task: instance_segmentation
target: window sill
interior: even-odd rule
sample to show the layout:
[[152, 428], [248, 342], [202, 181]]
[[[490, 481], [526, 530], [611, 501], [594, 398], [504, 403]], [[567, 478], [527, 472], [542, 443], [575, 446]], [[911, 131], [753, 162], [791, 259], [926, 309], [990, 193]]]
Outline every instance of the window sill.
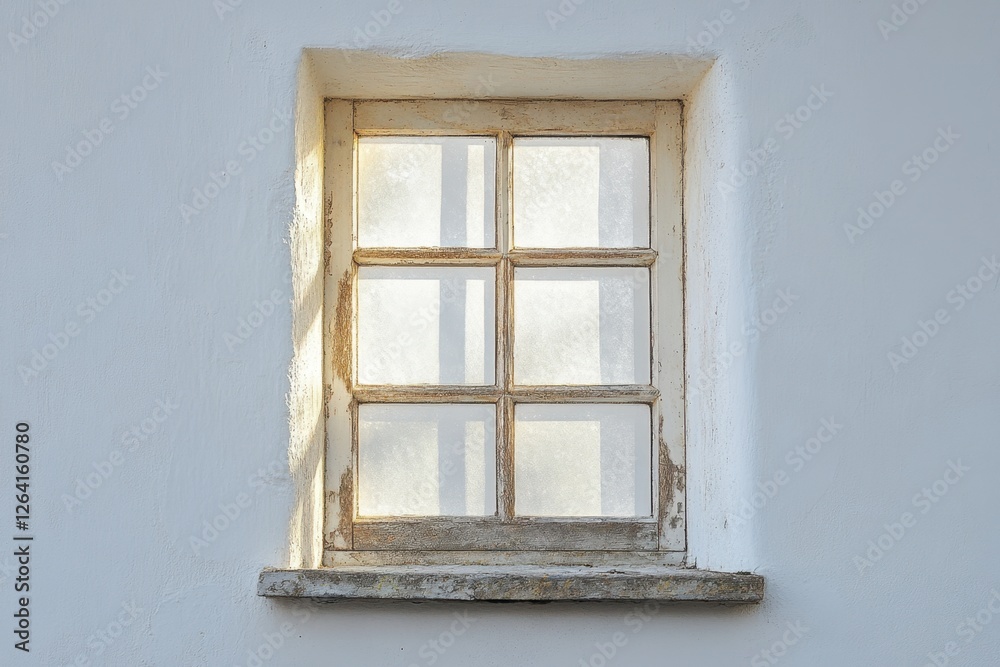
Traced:
[[658, 565], [621, 567], [607, 566], [476, 565], [365, 565], [361, 566], [340, 566], [317, 569], [265, 569], [260, 573], [257, 595], [268, 597], [306, 598], [324, 601], [335, 601], [364, 599], [426, 601], [436, 600], [487, 601], [565, 601], [608, 600], [626, 601], [655, 600], [669, 602], [702, 602], [732, 604], [755, 604], [762, 601], [765, 581], [761, 575], [746, 573], [725, 573]]

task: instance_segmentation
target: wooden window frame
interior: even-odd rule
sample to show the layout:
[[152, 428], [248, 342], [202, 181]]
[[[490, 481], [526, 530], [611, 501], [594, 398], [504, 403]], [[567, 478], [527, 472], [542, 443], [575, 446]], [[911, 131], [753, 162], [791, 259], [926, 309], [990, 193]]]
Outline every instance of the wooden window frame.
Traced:
[[[644, 562], [659, 554], [668, 562], [681, 562], [686, 548], [684, 481], [684, 390], [682, 164], [682, 107], [679, 101], [492, 101], [444, 100], [358, 101], [326, 100], [325, 199], [327, 207], [324, 354], [327, 413], [326, 427], [324, 564], [357, 563], [357, 553], [375, 554], [383, 563], [391, 551], [419, 563], [489, 552], [544, 562], [563, 562], [571, 554], [608, 553], [622, 559], [626, 551]], [[368, 264], [493, 266], [501, 272], [496, 297], [498, 331], [496, 387], [445, 386], [435, 387], [356, 386], [355, 316], [357, 267]], [[512, 283], [514, 266], [597, 266], [650, 267], [652, 385], [557, 387], [514, 387], [512, 381], [512, 301], [503, 287]], [[513, 516], [513, 407], [516, 402], [625, 402], [650, 404], [653, 430], [653, 518], [526, 518]], [[357, 405], [368, 402], [497, 403], [498, 517], [357, 518]], [[358, 136], [492, 135], [497, 137], [496, 249], [355, 249]], [[650, 248], [644, 249], [509, 250], [511, 154], [513, 136], [641, 136], [650, 141]]]

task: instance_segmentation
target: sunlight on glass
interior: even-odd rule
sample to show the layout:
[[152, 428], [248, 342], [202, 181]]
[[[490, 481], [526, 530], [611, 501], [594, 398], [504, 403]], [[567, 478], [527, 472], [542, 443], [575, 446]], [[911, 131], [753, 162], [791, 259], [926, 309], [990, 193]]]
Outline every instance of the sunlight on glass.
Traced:
[[515, 409], [515, 513], [524, 516], [569, 516], [646, 517], [652, 514], [651, 482], [652, 478], [651, 455], [652, 450], [650, 410], [647, 405], [539, 405], [520, 404]]
[[514, 379], [516, 384], [537, 385], [562, 384], [637, 384], [650, 382], [650, 352], [651, 344], [649, 274], [647, 269], [625, 268], [517, 268], [514, 275]]
[[495, 442], [495, 405], [449, 405], [361, 404], [358, 409], [359, 420], [358, 469], [358, 512], [360, 516], [482, 516], [496, 514]]
[[517, 247], [559, 248], [572, 247], [649, 247], [649, 165], [648, 140], [641, 138], [517, 138], [514, 142], [513, 216], [514, 242]]
[[358, 144], [358, 247], [494, 247], [495, 172], [496, 140], [489, 137], [361, 137]]
[[495, 271], [488, 267], [389, 267], [363, 266], [358, 269], [358, 383], [366, 384], [493, 384], [495, 380]]

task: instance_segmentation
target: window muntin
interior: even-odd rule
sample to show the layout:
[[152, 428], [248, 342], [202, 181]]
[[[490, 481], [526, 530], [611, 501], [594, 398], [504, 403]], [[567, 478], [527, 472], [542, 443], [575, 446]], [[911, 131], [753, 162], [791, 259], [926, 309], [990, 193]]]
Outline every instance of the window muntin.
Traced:
[[[331, 405], [349, 406], [350, 425], [331, 428], [329, 462], [354, 473], [349, 507], [341, 496], [331, 533], [333, 549], [672, 549], [683, 544], [683, 507], [672, 488], [661, 493], [670, 446], [682, 454], [683, 442], [664, 443], [662, 365], [656, 363], [658, 250], [650, 170], [658, 121], [680, 107], [673, 103], [660, 115], [651, 103], [640, 104], [639, 123], [627, 114], [600, 127], [532, 128], [526, 118], [497, 109], [508, 103], [482, 103], [486, 118], [420, 127], [432, 113], [406, 111], [444, 103], [333, 103], [352, 110], [356, 204], [353, 255], [331, 263], [352, 279], [354, 369], [349, 386], [333, 393]], [[584, 103], [545, 103], [541, 107], [553, 117], [581, 118], [572, 108]], [[422, 217], [413, 230], [398, 232], [404, 209]], [[680, 412], [675, 384], [668, 391], [673, 416]], [[389, 123], [370, 123], [387, 107], [395, 111]], [[406, 201], [384, 205], [366, 191]], [[599, 105], [635, 110], [635, 103], [592, 103]], [[349, 432], [352, 453], [345, 457], [342, 437]], [[679, 122], [666, 130], [679, 140]], [[560, 220], [553, 229], [545, 229], [544, 219]], [[478, 419], [474, 437], [463, 430]], [[327, 163], [345, 165], [347, 154]], [[413, 416], [437, 410], [433, 419]], [[683, 366], [667, 361], [671, 374]]]

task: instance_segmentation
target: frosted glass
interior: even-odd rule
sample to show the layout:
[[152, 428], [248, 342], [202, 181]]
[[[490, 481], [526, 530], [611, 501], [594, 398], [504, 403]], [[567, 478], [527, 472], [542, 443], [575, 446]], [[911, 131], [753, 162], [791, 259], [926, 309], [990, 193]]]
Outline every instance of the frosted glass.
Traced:
[[494, 247], [496, 139], [488, 137], [361, 137], [358, 144], [358, 247]]
[[651, 464], [652, 447], [650, 409], [647, 405], [543, 405], [521, 404], [515, 408], [515, 513], [524, 516], [562, 516], [645, 517], [652, 515]]
[[488, 267], [403, 267], [363, 266], [358, 269], [357, 297], [358, 301], [358, 383], [363, 384], [455, 384], [492, 385], [495, 381], [495, 271]]
[[531, 385], [566, 384], [645, 384], [650, 382], [650, 355], [651, 343], [649, 273], [647, 269], [625, 268], [517, 268], [514, 275], [514, 379], [516, 384]]
[[495, 405], [361, 404], [358, 409], [359, 422], [358, 467], [358, 512], [360, 516], [478, 516], [495, 515], [496, 509]]
[[571, 247], [649, 247], [649, 163], [648, 140], [641, 138], [516, 138], [513, 151], [514, 177], [513, 237], [516, 247], [560, 248]]

